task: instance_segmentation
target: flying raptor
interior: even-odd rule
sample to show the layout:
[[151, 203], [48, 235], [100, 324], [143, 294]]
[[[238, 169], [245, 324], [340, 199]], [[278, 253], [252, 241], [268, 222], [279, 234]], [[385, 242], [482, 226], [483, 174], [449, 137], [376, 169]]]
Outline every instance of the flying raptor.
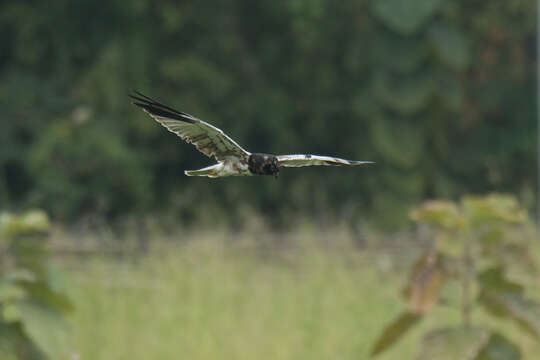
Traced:
[[174, 109], [135, 91], [135, 95], [129, 95], [134, 101], [133, 103], [141, 108], [159, 123], [185, 141], [194, 145], [201, 152], [209, 157], [214, 157], [219, 163], [197, 170], [186, 170], [185, 175], [190, 176], [205, 176], [213, 178], [231, 176], [272, 175], [277, 177], [281, 167], [298, 167], [318, 165], [329, 166], [343, 165], [354, 166], [374, 163], [370, 161], [356, 161], [327, 156], [314, 155], [308, 154], [276, 155], [248, 152], [218, 128], [191, 115]]

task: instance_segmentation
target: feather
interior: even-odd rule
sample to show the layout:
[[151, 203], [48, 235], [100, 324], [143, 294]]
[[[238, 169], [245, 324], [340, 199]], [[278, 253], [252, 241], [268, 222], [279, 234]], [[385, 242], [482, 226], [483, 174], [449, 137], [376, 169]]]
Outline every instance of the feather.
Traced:
[[247, 159], [250, 154], [228, 136], [220, 129], [193, 116], [160, 103], [136, 91], [134, 95], [130, 95], [136, 106], [140, 107], [159, 123], [169, 130], [177, 135], [185, 141], [194, 145], [199, 151], [208, 156], [216, 158], [219, 161], [232, 157], [237, 157], [243, 159]]
[[317, 155], [307, 154], [294, 154], [292, 155], [277, 155], [278, 161], [280, 166], [285, 167], [298, 167], [319, 165], [320, 166], [339, 166], [344, 165], [351, 166], [355, 166], [375, 163], [371, 161], [364, 161], [348, 160], [335, 157]]

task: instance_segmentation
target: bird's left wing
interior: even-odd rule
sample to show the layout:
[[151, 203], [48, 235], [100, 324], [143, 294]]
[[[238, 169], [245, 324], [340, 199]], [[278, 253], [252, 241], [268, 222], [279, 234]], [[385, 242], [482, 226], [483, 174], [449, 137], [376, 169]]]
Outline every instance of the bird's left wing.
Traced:
[[280, 166], [285, 167], [293, 167], [314, 166], [318, 165], [325, 166], [338, 166], [343, 165], [354, 166], [374, 163], [371, 161], [362, 161], [348, 160], [334, 157], [306, 154], [295, 154], [293, 155], [277, 155], [278, 161]]
[[219, 161], [231, 156], [243, 158], [249, 157], [250, 153], [245, 150], [238, 144], [218, 128], [191, 115], [174, 109], [158, 102], [136, 91], [134, 95], [130, 95], [136, 105], [140, 107], [158, 122], [170, 131], [174, 133], [187, 142], [195, 145], [198, 150], [209, 157], [214, 157]]

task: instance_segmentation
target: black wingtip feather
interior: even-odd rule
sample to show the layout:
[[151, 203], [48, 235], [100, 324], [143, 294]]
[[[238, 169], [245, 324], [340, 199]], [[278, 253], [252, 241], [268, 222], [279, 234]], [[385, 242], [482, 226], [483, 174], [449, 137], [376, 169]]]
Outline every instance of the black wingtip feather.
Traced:
[[[179, 114], [179, 115], [188, 117], [193, 118], [191, 115], [181, 111], [175, 109], [157, 101], [157, 100], [151, 98], [137, 91], [134, 92], [139, 96], [138, 100], [141, 101], [148, 103], [155, 106], [161, 107], [165, 109], [173, 112]], [[133, 94], [132, 97], [134, 97]]]
[[161, 103], [143, 94], [138, 91], [134, 90], [134, 94], [127, 95], [133, 100], [134, 100], [133, 104], [142, 108], [154, 115], [174, 119], [191, 123], [195, 123], [196, 121], [194, 117], [186, 113], [179, 111]]

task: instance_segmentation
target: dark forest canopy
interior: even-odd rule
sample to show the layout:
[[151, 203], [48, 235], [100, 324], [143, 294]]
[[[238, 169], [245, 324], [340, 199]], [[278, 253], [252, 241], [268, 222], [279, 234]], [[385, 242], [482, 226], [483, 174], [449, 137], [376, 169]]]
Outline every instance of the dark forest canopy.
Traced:
[[[536, 1], [363, 0], [223, 1], [113, 1], [68, 0], [34, 1], [4, 0], [0, 5], [0, 98], [3, 104], [0, 126], [0, 208], [43, 207], [57, 219], [70, 221], [90, 212], [113, 217], [159, 210], [171, 211], [186, 219], [252, 209], [277, 219], [296, 214], [331, 213], [348, 220], [375, 219], [382, 224], [400, 224], [408, 207], [424, 198], [457, 196], [464, 193], [514, 192], [529, 206], [533, 205], [536, 179], [535, 35]], [[376, 166], [361, 168], [317, 168], [285, 170], [277, 181], [270, 178], [237, 178], [214, 181], [184, 177], [183, 170], [204, 167], [212, 162], [152, 121], [130, 103], [127, 94], [134, 88], [220, 127], [250, 151], [277, 153], [321, 153], [353, 159], [376, 161]]]

